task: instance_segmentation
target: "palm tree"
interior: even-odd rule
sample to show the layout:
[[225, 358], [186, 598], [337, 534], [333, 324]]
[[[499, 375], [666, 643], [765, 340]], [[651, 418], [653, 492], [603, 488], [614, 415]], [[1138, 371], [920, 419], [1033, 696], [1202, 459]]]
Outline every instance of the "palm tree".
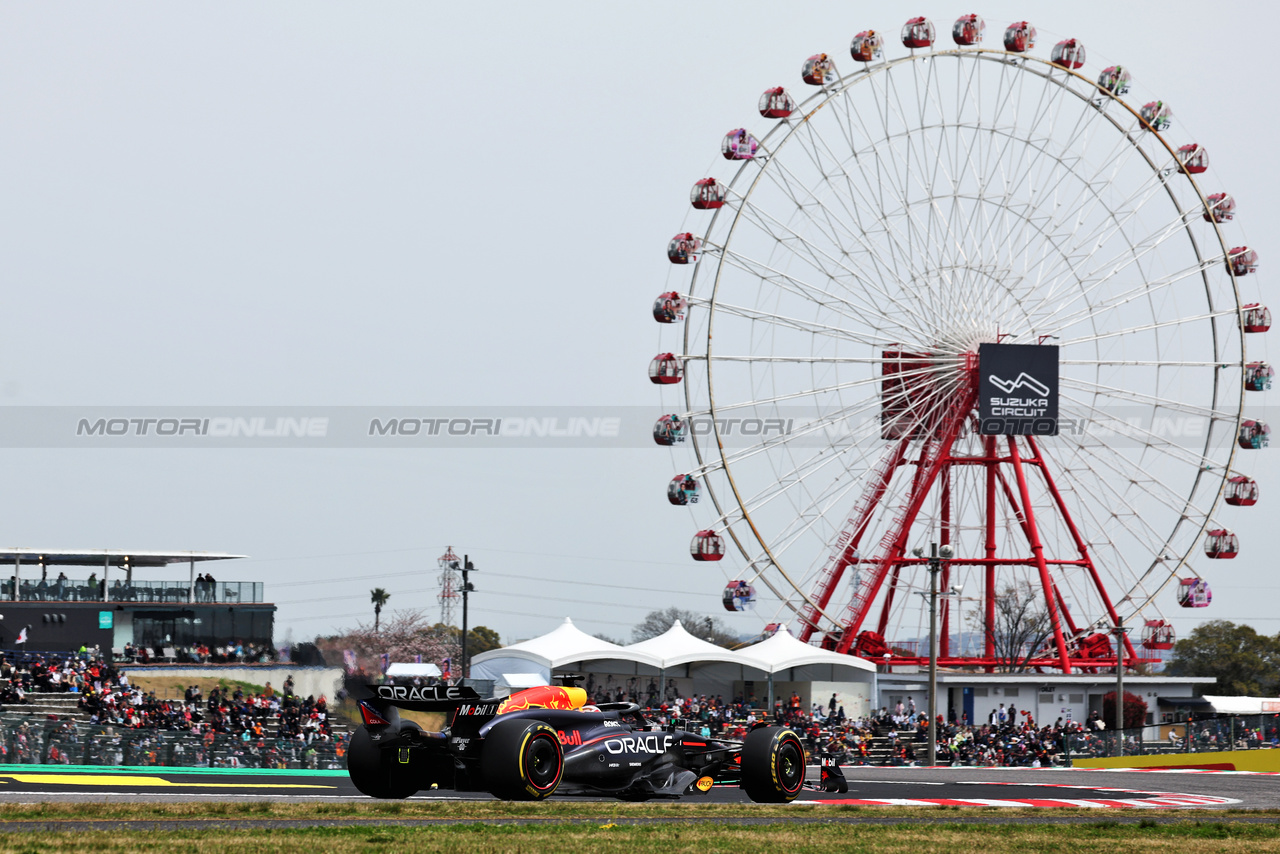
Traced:
[[375, 614], [375, 632], [379, 631], [379, 619], [382, 608], [388, 601], [390, 595], [384, 588], [376, 588], [371, 591], [371, 600], [374, 606]]

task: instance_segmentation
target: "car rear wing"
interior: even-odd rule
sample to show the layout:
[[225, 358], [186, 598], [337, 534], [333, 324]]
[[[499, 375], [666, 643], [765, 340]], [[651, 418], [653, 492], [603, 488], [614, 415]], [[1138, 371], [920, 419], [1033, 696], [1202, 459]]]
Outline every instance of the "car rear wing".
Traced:
[[438, 685], [426, 686], [368, 685], [370, 696], [362, 700], [378, 709], [390, 706], [413, 711], [452, 711], [464, 705], [487, 704], [499, 705], [502, 699], [484, 699], [470, 686]]

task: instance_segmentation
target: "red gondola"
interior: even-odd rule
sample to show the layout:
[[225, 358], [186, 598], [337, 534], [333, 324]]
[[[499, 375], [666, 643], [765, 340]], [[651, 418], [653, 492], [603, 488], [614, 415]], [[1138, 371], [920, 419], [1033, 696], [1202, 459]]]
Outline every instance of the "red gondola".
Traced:
[[755, 157], [759, 147], [759, 142], [744, 128], [738, 128], [728, 132], [722, 141], [722, 154], [726, 160], [749, 160]]
[[1227, 529], [1214, 529], [1207, 532], [1204, 548], [1206, 556], [1212, 559], [1233, 559], [1239, 554], [1239, 536]]
[[1026, 52], [1035, 46], [1037, 35], [1036, 29], [1026, 21], [1012, 23], [1004, 32], [1004, 46], [1007, 51], [1018, 53]]
[[1176, 636], [1173, 626], [1163, 620], [1146, 620], [1142, 637], [1142, 646], [1149, 650], [1170, 650], [1174, 647]]
[[725, 553], [725, 544], [723, 538], [710, 529], [697, 532], [691, 541], [690, 549], [693, 559], [697, 561], [718, 561], [722, 559]]
[[921, 16], [909, 19], [904, 25], [901, 32], [902, 41], [905, 47], [913, 49], [931, 47], [936, 37], [936, 30], [932, 22], [925, 17]]
[[687, 423], [676, 414], [663, 415], [655, 424], [653, 431], [653, 438], [658, 445], [671, 446], [684, 441], [687, 434]]
[[674, 236], [669, 243], [668, 250], [668, 257], [672, 264], [682, 264], [696, 263], [702, 248], [702, 239], [690, 233], [686, 232]]
[[952, 36], [956, 44], [960, 46], [973, 46], [981, 43], [985, 30], [985, 22], [978, 14], [969, 14], [958, 18], [953, 26]]
[[809, 57], [805, 62], [802, 68], [802, 79], [806, 84], [821, 86], [834, 82], [838, 76], [832, 59], [824, 53]]
[[1121, 66], [1110, 66], [1103, 70], [1098, 79], [1098, 86], [1113, 95], [1118, 96], [1128, 93], [1131, 87], [1132, 75], [1128, 70]]
[[677, 506], [684, 506], [697, 503], [699, 498], [700, 488], [697, 480], [690, 474], [675, 476], [668, 484], [667, 495], [670, 503]]
[[677, 292], [673, 291], [660, 294], [654, 302], [652, 311], [655, 320], [660, 323], [672, 323], [684, 320], [688, 302]]
[[1206, 208], [1202, 218], [1207, 222], [1221, 223], [1233, 220], [1236, 206], [1236, 202], [1230, 194], [1224, 193], [1216, 193], [1206, 196]]
[[862, 62], [870, 62], [883, 56], [884, 39], [879, 32], [872, 30], [857, 33], [852, 41], [850, 51], [854, 60]]
[[1155, 101], [1145, 104], [1140, 111], [1140, 116], [1149, 129], [1157, 132], [1161, 132], [1171, 127], [1173, 115], [1171, 108], [1164, 101]]
[[1077, 39], [1067, 39], [1057, 43], [1051, 52], [1051, 62], [1067, 69], [1079, 69], [1085, 64], [1086, 53], [1084, 46]]
[[1251, 506], [1257, 503], [1260, 493], [1259, 486], [1254, 479], [1242, 475], [1238, 475], [1230, 478], [1224, 492], [1224, 498], [1227, 504], [1234, 506]]
[[1228, 254], [1228, 268], [1237, 277], [1246, 275], [1256, 272], [1258, 265], [1258, 253], [1246, 246], [1232, 247]]
[[796, 108], [796, 104], [784, 87], [775, 87], [766, 90], [761, 96], [758, 106], [760, 114], [766, 118], [780, 119], [789, 117]]
[[1267, 307], [1256, 303], [1251, 303], [1242, 307], [1242, 325], [1245, 333], [1260, 333], [1268, 331], [1271, 325], [1271, 313]]
[[1177, 149], [1176, 156], [1184, 172], [1188, 174], [1200, 174], [1206, 172], [1209, 166], [1209, 158], [1206, 147], [1193, 143], [1181, 146]]
[[1268, 362], [1251, 362], [1246, 365], [1244, 376], [1244, 386], [1247, 391], [1267, 391], [1271, 389], [1275, 370]]
[[722, 596], [722, 604], [727, 611], [736, 612], [750, 611], [754, 609], [757, 600], [755, 588], [744, 580], [729, 581], [724, 590]]
[[1180, 606], [1186, 608], [1198, 608], [1210, 606], [1212, 594], [1209, 584], [1202, 579], [1195, 578], [1180, 579], [1177, 591], [1177, 598]]
[[651, 382], [655, 384], [677, 384], [682, 380], [684, 372], [683, 363], [673, 353], [663, 353], [655, 357], [649, 365], [648, 374]]
[[782, 628], [782, 623], [773, 622], [775, 623], [770, 623], [765, 626], [762, 632], [762, 637], [766, 638], [770, 637]]
[[690, 197], [692, 206], [696, 209], [701, 210], [718, 209], [724, 205], [728, 189], [713, 178], [705, 178], [695, 183], [691, 191]]
[[1245, 449], [1260, 449], [1269, 446], [1270, 426], [1265, 422], [1257, 420], [1246, 420], [1240, 426], [1238, 436], [1238, 445]]

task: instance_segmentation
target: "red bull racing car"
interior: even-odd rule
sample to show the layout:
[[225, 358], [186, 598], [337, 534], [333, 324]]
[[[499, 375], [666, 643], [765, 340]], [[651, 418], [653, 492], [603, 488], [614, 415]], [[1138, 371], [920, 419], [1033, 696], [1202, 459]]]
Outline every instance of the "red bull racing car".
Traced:
[[[542, 800], [554, 794], [604, 796], [638, 800], [706, 793], [716, 784], [739, 785], [754, 802], [792, 802], [806, 786], [806, 757], [800, 737], [787, 727], [756, 725], [742, 742], [714, 739], [674, 727], [653, 725], [633, 703], [588, 704], [585, 690], [570, 686], [547, 686], [525, 690], [504, 699], [482, 699], [469, 687], [439, 685], [427, 687], [371, 686], [372, 696], [358, 701], [365, 724], [354, 733], [348, 752], [348, 771], [360, 792], [375, 798], [406, 798], [421, 790], [485, 791], [505, 800]], [[446, 713], [446, 726], [439, 732], [424, 731], [417, 723], [401, 719], [399, 709]], [[818, 790], [830, 792], [848, 791], [840, 768], [824, 759]]]

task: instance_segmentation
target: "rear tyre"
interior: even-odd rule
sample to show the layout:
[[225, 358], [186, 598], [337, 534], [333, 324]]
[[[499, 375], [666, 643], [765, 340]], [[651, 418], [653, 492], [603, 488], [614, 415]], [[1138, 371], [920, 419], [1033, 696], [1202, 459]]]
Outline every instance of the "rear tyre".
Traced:
[[793, 801], [802, 789], [806, 771], [805, 755], [802, 743], [796, 732], [784, 727], [760, 727], [748, 734], [741, 752], [741, 786], [753, 801], [765, 803], [783, 803]]
[[[404, 799], [416, 793], [420, 787], [412, 765], [399, 762], [399, 750], [394, 748], [385, 749], [373, 740], [367, 726], [361, 725], [353, 734], [347, 753], [348, 769], [352, 782], [360, 792], [368, 796], [381, 799]], [[416, 724], [406, 723], [404, 727], [416, 727]]]
[[500, 721], [491, 728], [485, 738], [481, 758], [481, 765], [486, 787], [495, 797], [506, 800], [542, 800], [554, 793], [562, 778], [564, 767], [563, 749], [556, 731], [545, 723], [520, 718]]

